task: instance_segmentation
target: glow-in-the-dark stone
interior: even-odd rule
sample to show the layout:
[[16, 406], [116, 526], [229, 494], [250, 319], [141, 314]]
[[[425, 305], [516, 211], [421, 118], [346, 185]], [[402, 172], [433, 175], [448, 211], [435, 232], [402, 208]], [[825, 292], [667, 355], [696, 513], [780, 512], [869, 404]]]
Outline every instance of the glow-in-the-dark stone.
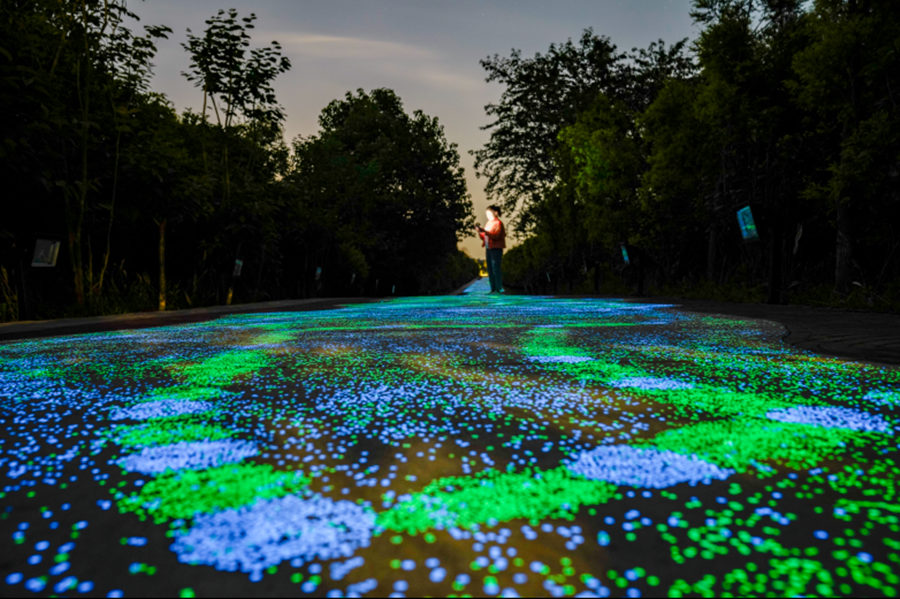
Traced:
[[[252, 373], [266, 365], [268, 361], [265, 352], [258, 350], [240, 350], [221, 353], [213, 356], [199, 363], [186, 365], [177, 373], [195, 385], [207, 386], [229, 385], [235, 377]], [[270, 344], [271, 335], [264, 335], [259, 338], [262, 345]]]
[[211, 441], [231, 438], [233, 433], [221, 427], [180, 421], [179, 419], [172, 419], [162, 418], [138, 425], [120, 425], [113, 428], [110, 433], [111, 439], [119, 445], [138, 448], [142, 447], [169, 444], [175, 439], [183, 441]]
[[[613, 485], [576, 476], [565, 467], [539, 472], [504, 473], [488, 470], [475, 477], [455, 477], [436, 480], [417, 493], [393, 506], [391, 510], [379, 513], [377, 523], [387, 529], [410, 532], [457, 527], [471, 527], [478, 524], [504, 522], [517, 518], [525, 518], [534, 521], [549, 517], [568, 517], [582, 505], [601, 502], [610, 497], [615, 489]], [[496, 501], [496, 497], [504, 497], [503, 501]]]
[[199, 514], [188, 531], [178, 534], [172, 548], [179, 560], [186, 563], [214, 565], [218, 569], [259, 574], [265, 569], [286, 560], [297, 560], [301, 563], [315, 559], [328, 559], [352, 556], [356, 550], [368, 546], [374, 524], [375, 514], [347, 500], [336, 501], [318, 496], [304, 498], [291, 495], [284, 497], [260, 500], [250, 505], [235, 509], [228, 509], [212, 514]]
[[696, 386], [690, 383], [676, 380], [653, 377], [631, 377], [617, 380], [610, 382], [609, 385], [613, 387], [661, 390], [684, 389], [691, 389]]
[[330, 569], [331, 577], [335, 580], [342, 580], [350, 571], [363, 565], [366, 561], [361, 557], [357, 556], [349, 559], [344, 562], [333, 562]]
[[587, 356], [576, 356], [556, 355], [554, 356], [530, 356], [528, 359], [533, 362], [550, 363], [574, 363], [592, 361], [595, 359]]
[[110, 416], [110, 420], [147, 420], [153, 418], [160, 418], [195, 414], [207, 411], [213, 408], [213, 404], [206, 401], [176, 400], [154, 400], [134, 405], [127, 408], [115, 410]]
[[161, 399], [172, 400], [218, 400], [229, 396], [230, 394], [217, 387], [190, 385], [178, 385], [170, 387], [163, 387], [150, 390], [144, 401], [148, 401]]
[[250, 442], [235, 440], [223, 440], [219, 441], [184, 441], [168, 445], [144, 448], [138, 452], [119, 459], [116, 463], [126, 471], [153, 474], [185, 469], [203, 469], [240, 461], [258, 454], [256, 446]]
[[489, 296], [483, 280], [462, 296], [403, 298], [318, 311], [233, 315], [201, 323], [0, 344], [0, 531], [5, 552], [0, 577], [5, 593], [195, 596], [207, 594], [353, 596], [361, 595], [646, 596], [896, 596], [900, 583], [900, 453], [894, 432], [900, 425], [900, 369], [821, 356], [784, 345], [778, 323], [685, 313], [672, 306], [590, 298]]
[[900, 391], [894, 391], [881, 390], [877, 391], [869, 391], [863, 398], [864, 400], [876, 402], [876, 403], [891, 406], [900, 405]]
[[869, 438], [857, 436], [851, 431], [838, 428], [827, 428], [808, 425], [743, 418], [741, 419], [704, 422], [663, 432], [652, 439], [653, 446], [686, 454], [694, 454], [713, 463], [742, 472], [758, 468], [765, 477], [775, 471], [767, 464], [780, 462], [791, 468], [810, 468], [821, 461], [824, 456], [840, 456], [849, 450], [854, 442], [861, 444], [871, 442]]
[[784, 422], [807, 424], [829, 428], [846, 428], [859, 431], [868, 431], [884, 433], [890, 433], [890, 425], [880, 416], [841, 407], [797, 406], [790, 408], [770, 411], [766, 415], [769, 419]]
[[158, 522], [179, 518], [188, 518], [198, 513], [210, 513], [249, 504], [259, 498], [274, 498], [297, 493], [303, 493], [308, 487], [310, 480], [302, 471], [276, 471], [268, 464], [241, 463], [200, 470], [183, 470], [156, 478], [142, 485], [136, 493], [120, 498], [118, 505], [124, 511], [133, 511], [142, 516], [149, 513]]
[[693, 456], [685, 456], [671, 451], [632, 447], [628, 445], [612, 445], [598, 448], [582, 453], [567, 466], [572, 472], [593, 480], [601, 480], [616, 484], [653, 488], [663, 488], [686, 482], [692, 485], [713, 480], [723, 480], [734, 474], [732, 470], [724, 469]]

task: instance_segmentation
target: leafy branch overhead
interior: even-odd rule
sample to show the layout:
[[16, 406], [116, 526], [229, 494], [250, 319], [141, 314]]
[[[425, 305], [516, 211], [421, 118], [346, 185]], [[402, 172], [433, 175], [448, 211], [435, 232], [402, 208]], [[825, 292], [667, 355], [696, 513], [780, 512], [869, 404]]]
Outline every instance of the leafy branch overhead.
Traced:
[[291, 66], [290, 60], [282, 54], [282, 47], [276, 40], [264, 47], [252, 48], [250, 31], [254, 28], [255, 14], [239, 18], [235, 8], [227, 11], [219, 10], [217, 14], [206, 21], [207, 26], [202, 35], [195, 35], [188, 28], [188, 41], [182, 45], [191, 57], [189, 70], [181, 73], [203, 91], [203, 103], [202, 116], [206, 118], [209, 102], [219, 125], [228, 127], [235, 123], [236, 118], [277, 123], [284, 119], [284, 114], [277, 102], [272, 82], [279, 74], [287, 72]]

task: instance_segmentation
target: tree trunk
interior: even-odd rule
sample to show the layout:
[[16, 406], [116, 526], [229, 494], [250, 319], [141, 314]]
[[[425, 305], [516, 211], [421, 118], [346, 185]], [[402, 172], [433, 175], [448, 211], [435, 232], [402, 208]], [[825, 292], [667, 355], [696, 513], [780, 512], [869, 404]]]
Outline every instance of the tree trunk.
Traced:
[[165, 262], [165, 233], [167, 221], [165, 218], [158, 222], [159, 230], [159, 286], [158, 311], [166, 311], [166, 285]]
[[92, 306], [94, 297], [93, 290], [93, 254], [92, 249], [91, 236], [88, 234], [86, 245], [86, 255], [87, 267], [85, 277], [85, 279], [88, 304]]
[[850, 232], [849, 211], [844, 202], [839, 201], [836, 212], [836, 223], [837, 227], [836, 242], [835, 285], [835, 289], [838, 293], [845, 294], [849, 291], [851, 283], [851, 268], [852, 240]]
[[715, 223], [711, 223], [708, 232], [707, 263], [706, 275], [708, 280], [712, 282], [716, 277], [716, 272], [715, 268], [717, 249], [717, 235]]
[[771, 225], [771, 233], [769, 260], [768, 294], [767, 303], [772, 304], [779, 304], [783, 303], [782, 277], [783, 265], [783, 239], [782, 230], [783, 226], [780, 219], [780, 215], [779, 214]]
[[257, 272], [257, 280], [254, 292], [254, 295], [258, 295], [262, 287], [263, 269], [265, 263], [266, 257], [266, 244], [262, 243], [261, 252], [259, 266]]
[[[89, 132], [91, 69], [92, 61], [88, 36], [85, 32], [83, 62], [78, 64], [76, 71], [76, 89], [81, 111], [81, 178], [77, 196], [76, 206], [75, 210], [67, 209], [67, 224], [69, 231], [69, 242], [70, 258], [72, 263], [76, 301], [78, 306], [83, 306], [85, 302], [84, 273], [81, 241], [88, 186], [88, 146]], [[83, 27], [88, 30], [88, 21], [86, 3], [82, 2], [80, 8]], [[82, 65], [84, 69], [82, 74]]]
[[98, 297], [102, 294], [103, 286], [111, 252], [111, 236], [114, 219], [114, 211], [117, 193], [117, 188], [119, 168], [121, 130], [117, 130], [115, 148], [115, 154], [111, 195], [109, 211], [109, 218], [106, 237], [106, 245], [97, 284], [94, 291]]
[[82, 99], [81, 156], [81, 176], [74, 210], [69, 210], [70, 216], [67, 220], [69, 231], [69, 246], [74, 278], [74, 288], [77, 306], [83, 306], [85, 302], [84, 273], [82, 250], [82, 233], [88, 186], [88, 142], [89, 132], [88, 125], [90, 96], [89, 91], [89, 81], [90, 65], [85, 61], [85, 73], [83, 87], [79, 76], [79, 87], [85, 88], [80, 91], [85, 95]]

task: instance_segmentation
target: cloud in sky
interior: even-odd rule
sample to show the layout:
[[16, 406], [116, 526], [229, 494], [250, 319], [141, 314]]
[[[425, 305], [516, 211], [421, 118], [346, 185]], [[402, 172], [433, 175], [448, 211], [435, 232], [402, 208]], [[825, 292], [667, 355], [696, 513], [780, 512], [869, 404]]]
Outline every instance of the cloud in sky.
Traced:
[[420, 60], [433, 58], [436, 54], [428, 49], [409, 44], [373, 39], [308, 32], [282, 32], [272, 31], [254, 36], [261, 38], [271, 38], [279, 41], [288, 53], [298, 57], [331, 60], [339, 59], [368, 60], [402, 59], [407, 60]]
[[462, 93], [470, 92], [485, 87], [483, 79], [461, 71], [458, 66], [451, 66], [452, 58], [433, 49], [411, 44], [377, 39], [310, 32], [287, 32], [271, 31], [257, 37], [264, 39], [274, 39], [279, 41], [287, 54], [295, 64], [314, 64], [320, 74], [330, 73], [328, 79], [345, 80], [348, 72], [366, 70], [369, 78], [380, 73], [390, 80], [411, 80], [425, 86]]

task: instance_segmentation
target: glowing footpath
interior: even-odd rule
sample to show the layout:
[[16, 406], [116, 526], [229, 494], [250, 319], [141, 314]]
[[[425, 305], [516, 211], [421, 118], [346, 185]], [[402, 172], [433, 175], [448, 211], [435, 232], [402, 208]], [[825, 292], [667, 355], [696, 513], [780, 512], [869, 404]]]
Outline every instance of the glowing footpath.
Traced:
[[488, 295], [482, 280], [460, 296], [404, 298], [322, 311], [235, 315], [203, 323], [0, 344], [0, 531], [3, 547], [0, 594], [124, 597], [133, 595], [500, 596], [896, 596], [900, 590], [900, 444], [900, 369], [815, 355], [783, 345], [777, 323], [688, 313], [671, 306], [610, 300]]

